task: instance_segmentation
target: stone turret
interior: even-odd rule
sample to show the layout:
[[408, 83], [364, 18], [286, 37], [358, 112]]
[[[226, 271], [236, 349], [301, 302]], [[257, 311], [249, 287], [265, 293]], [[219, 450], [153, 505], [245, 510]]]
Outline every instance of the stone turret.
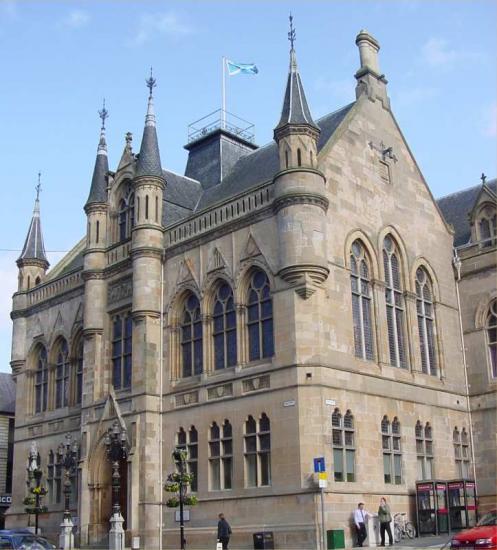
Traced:
[[[160, 439], [157, 435], [162, 388], [160, 371], [161, 365], [161, 340], [162, 336], [160, 317], [163, 240], [162, 213], [163, 196], [165, 185], [161, 164], [157, 135], [152, 92], [156, 81], [151, 77], [146, 81], [150, 91], [143, 135], [133, 183], [135, 196], [135, 225], [132, 231], [132, 245], [131, 249], [133, 280], [132, 314], [133, 322], [132, 393], [145, 396], [144, 405], [145, 409], [140, 415], [139, 432], [137, 436], [143, 444], [139, 454], [140, 472], [140, 486], [147, 486], [147, 497], [140, 506], [137, 517], [137, 523], [140, 527], [140, 535], [144, 548], [156, 547], [157, 504], [162, 498], [163, 488], [157, 482], [157, 461], [160, 455]], [[135, 347], [135, 342], [140, 344]]]
[[327, 277], [329, 272], [326, 257], [326, 212], [329, 204], [325, 194], [325, 177], [317, 168], [317, 142], [321, 131], [314, 121], [310, 112], [298, 68], [293, 42], [295, 35], [292, 26], [289, 34], [292, 44], [290, 55], [290, 66], [281, 118], [274, 131], [274, 138], [279, 148], [280, 171], [275, 177], [275, 195], [274, 208], [277, 214], [280, 243], [279, 249], [280, 257], [279, 276], [295, 287], [296, 292], [305, 299], [311, 296]]
[[356, 97], [359, 98], [362, 94], [367, 94], [368, 98], [372, 101], [380, 100], [385, 108], [390, 108], [390, 104], [386, 89], [387, 81], [384, 74], [380, 72], [378, 53], [380, 46], [377, 40], [366, 30], [361, 30], [356, 37], [356, 45], [358, 46], [360, 59], [360, 67], [354, 76], [357, 80], [356, 91]]
[[84, 265], [83, 276], [85, 283], [84, 318], [84, 377], [83, 402], [96, 400], [103, 397], [106, 390], [105, 383], [106, 379], [103, 352], [103, 337], [105, 317], [106, 287], [104, 276], [104, 270], [106, 263], [107, 229], [108, 211], [107, 192], [108, 162], [107, 147], [105, 133], [105, 121], [108, 115], [104, 102], [103, 109], [99, 112], [102, 122], [94, 169], [88, 198], [84, 208], [87, 218], [87, 234], [86, 247], [84, 253]]
[[27, 236], [21, 253], [16, 263], [19, 269], [18, 284], [18, 291], [26, 291], [42, 282], [49, 266], [45, 251], [41, 226], [39, 194], [41, 187], [38, 181], [36, 198], [32, 217]]

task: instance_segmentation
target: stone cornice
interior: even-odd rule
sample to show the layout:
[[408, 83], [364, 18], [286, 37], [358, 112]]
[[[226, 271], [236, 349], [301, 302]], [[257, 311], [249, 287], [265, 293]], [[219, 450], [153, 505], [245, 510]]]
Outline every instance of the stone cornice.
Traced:
[[303, 204], [311, 205], [320, 207], [325, 212], [328, 210], [329, 202], [327, 198], [321, 195], [313, 193], [292, 193], [290, 194], [286, 194], [281, 197], [275, 198], [273, 204], [273, 210], [276, 214], [283, 208], [294, 205]]
[[131, 259], [134, 260], [135, 258], [146, 257], [158, 259], [160, 260], [162, 257], [162, 253], [163, 249], [155, 247], [141, 247], [136, 249], [132, 249], [131, 254]]
[[82, 272], [82, 277], [83, 281], [96, 280], [101, 280], [105, 279], [105, 273], [103, 269], [101, 270], [86, 270]]
[[97, 202], [93, 203], [88, 204], [85, 205], [84, 208], [85, 213], [88, 215], [92, 213], [104, 213], [106, 212], [108, 208], [108, 204], [105, 202]]
[[294, 173], [298, 174], [303, 172], [305, 173], [309, 173], [320, 176], [325, 184], [326, 180], [326, 176], [319, 170], [315, 168], [302, 166], [302, 167], [287, 168], [276, 173], [273, 178], [273, 184], [282, 176]]
[[156, 318], [156, 319], [160, 318], [160, 311], [158, 310], [140, 309], [135, 309], [137, 310], [132, 310], [131, 315], [134, 321], [139, 320], [148, 317]]
[[288, 123], [283, 126], [274, 130], [274, 137], [275, 141], [279, 141], [283, 138], [290, 135], [305, 135], [310, 137], [316, 141], [318, 140], [320, 133], [320, 129], [314, 127], [308, 124], [296, 124]]
[[151, 176], [145, 175], [143, 176], [138, 176], [134, 178], [133, 182], [135, 189], [144, 186], [151, 186], [158, 187], [162, 190], [164, 190], [166, 186], [166, 182], [165, 178], [156, 176]]
[[88, 339], [96, 335], [102, 335], [103, 333], [103, 328], [100, 328], [91, 327], [87, 328], [83, 328], [82, 334], [85, 339]]

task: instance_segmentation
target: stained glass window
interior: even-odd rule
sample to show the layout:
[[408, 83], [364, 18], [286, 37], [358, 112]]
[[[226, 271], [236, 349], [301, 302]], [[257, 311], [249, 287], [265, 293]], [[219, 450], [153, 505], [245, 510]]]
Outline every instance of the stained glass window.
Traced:
[[419, 331], [422, 371], [427, 374], [437, 375], [437, 364], [436, 349], [434, 329], [434, 318], [433, 291], [431, 281], [425, 269], [419, 267], [416, 272], [416, 284], [418, 331]]
[[193, 294], [189, 294], [185, 300], [183, 310], [181, 326], [182, 371], [182, 376], [187, 377], [201, 373], [203, 369], [203, 359], [202, 355], [203, 351], [202, 338], [202, 324], [199, 299]]
[[385, 291], [386, 298], [387, 320], [388, 334], [390, 357], [390, 363], [394, 366], [407, 368], [405, 344], [405, 310], [399, 262], [399, 254], [396, 245], [391, 237], [387, 236], [384, 241], [383, 252], [383, 258], [386, 288]]
[[248, 315], [249, 355], [250, 361], [271, 357], [274, 353], [273, 314], [272, 301], [269, 282], [267, 275], [262, 270], [257, 270], [252, 274], [248, 291]]
[[227, 283], [222, 282], [217, 289], [213, 313], [213, 332], [214, 346], [215, 368], [216, 370], [234, 366], [237, 360], [236, 325], [236, 314], [232, 289]]
[[352, 245], [350, 258], [351, 266], [351, 284], [355, 355], [363, 359], [372, 360], [374, 356], [373, 335], [371, 313], [372, 307], [370, 273], [369, 263], [364, 246], [357, 239]]

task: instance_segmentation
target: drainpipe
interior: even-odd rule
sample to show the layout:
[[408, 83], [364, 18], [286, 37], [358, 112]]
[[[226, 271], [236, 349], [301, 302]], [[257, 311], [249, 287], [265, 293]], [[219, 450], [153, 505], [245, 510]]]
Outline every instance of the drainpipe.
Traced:
[[454, 248], [453, 264], [456, 271], [456, 294], [457, 300], [459, 321], [462, 353], [465, 378], [467, 409], [469, 420], [470, 443], [471, 447], [471, 455], [473, 474], [475, 485], [475, 495], [477, 495], [477, 483], [476, 468], [474, 448], [473, 428], [471, 407], [470, 405], [469, 386], [467, 365], [465, 345], [463, 331], [463, 327], [461, 307], [460, 299], [459, 284], [461, 280], [461, 274], [462, 262], [459, 256], [456, 248]]
[[163, 361], [164, 318], [164, 282], [165, 260], [165, 255], [162, 253], [161, 262], [160, 291], [160, 329], [159, 352], [159, 383], [160, 387], [159, 406], [159, 490], [160, 488], [159, 497], [159, 550], [162, 550], [163, 518], [163, 395], [164, 391], [163, 384], [163, 370], [164, 366]]

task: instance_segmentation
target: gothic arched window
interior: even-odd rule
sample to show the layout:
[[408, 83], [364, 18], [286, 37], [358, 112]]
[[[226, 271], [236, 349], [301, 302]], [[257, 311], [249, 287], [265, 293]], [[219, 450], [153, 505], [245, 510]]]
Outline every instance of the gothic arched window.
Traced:
[[120, 315], [116, 315], [113, 319], [112, 361], [113, 367], [113, 385], [116, 390], [131, 388], [132, 370], [132, 322], [131, 313]]
[[39, 346], [36, 356], [35, 392], [35, 413], [46, 411], [48, 407], [48, 369], [46, 348], [43, 346]]
[[264, 486], [271, 485], [271, 463], [270, 456], [271, 452], [270, 431], [270, 418], [263, 412], [257, 424], [256, 420], [250, 415], [245, 423], [244, 445], [245, 449], [245, 460], [246, 486], [251, 487]]
[[384, 241], [383, 250], [383, 258], [386, 288], [385, 292], [386, 296], [386, 305], [390, 361], [393, 366], [407, 368], [405, 337], [405, 309], [399, 261], [400, 256], [396, 245], [391, 237], [387, 236]]
[[82, 402], [83, 384], [83, 338], [81, 337], [76, 347], [76, 352], [74, 362], [74, 366], [75, 374], [74, 379], [75, 383], [74, 400], [75, 404], [79, 404]]
[[373, 336], [371, 313], [372, 307], [370, 272], [369, 263], [364, 246], [359, 239], [352, 244], [350, 260], [351, 268], [351, 284], [355, 355], [363, 359], [372, 360], [374, 355]]
[[55, 408], [64, 407], [68, 405], [70, 372], [70, 366], [67, 342], [65, 339], [61, 339], [57, 345], [55, 379]]
[[233, 296], [233, 292], [229, 284], [222, 282], [217, 289], [213, 312], [213, 330], [214, 348], [215, 368], [216, 370], [234, 366], [237, 360], [236, 323], [236, 314]]
[[251, 361], [274, 356], [273, 311], [269, 280], [266, 274], [261, 270], [255, 270], [251, 277], [248, 292], [248, 302], [247, 306], [248, 314], [247, 324], [248, 328], [249, 344], [249, 360]]
[[416, 270], [416, 278], [417, 314], [421, 356], [422, 370], [425, 374], [437, 375], [437, 366], [436, 347], [434, 329], [434, 319], [433, 290], [431, 281], [428, 274], [424, 268], [421, 267]]
[[387, 484], [402, 484], [402, 462], [401, 439], [401, 428], [399, 420], [396, 416], [391, 423], [385, 414], [381, 422], [381, 428], [384, 474], [384, 482]]
[[129, 188], [119, 202], [118, 213], [119, 242], [125, 240], [131, 236], [131, 231], [135, 224], [135, 195]]
[[339, 482], [346, 481], [351, 482], [355, 481], [355, 446], [354, 419], [350, 410], [347, 410], [345, 416], [342, 415], [337, 407], [332, 414], [332, 434], [333, 462], [334, 480]]
[[493, 379], [497, 379], [497, 299], [494, 299], [490, 306], [486, 320], [486, 330], [490, 367], [490, 374]]
[[433, 479], [433, 465], [434, 461], [433, 450], [433, 438], [432, 429], [430, 423], [426, 423], [424, 427], [420, 421], [418, 420], [415, 427], [416, 448], [417, 458], [417, 479], [420, 480]]
[[203, 351], [202, 338], [202, 324], [200, 310], [200, 304], [196, 295], [190, 293], [185, 300], [181, 320], [181, 339], [182, 361], [182, 376], [187, 377], [201, 373], [203, 369], [203, 360], [202, 355]]

